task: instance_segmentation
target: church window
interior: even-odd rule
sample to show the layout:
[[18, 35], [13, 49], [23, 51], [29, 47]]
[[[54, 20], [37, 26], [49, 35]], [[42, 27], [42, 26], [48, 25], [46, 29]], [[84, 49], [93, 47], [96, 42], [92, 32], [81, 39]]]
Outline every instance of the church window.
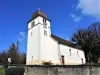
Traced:
[[43, 18], [43, 28], [47, 29], [47, 26], [46, 19]]
[[77, 55], [79, 58], [79, 52], [77, 50]]
[[71, 49], [69, 49], [70, 57], [71, 55]]
[[44, 35], [48, 36], [47, 35], [47, 31], [45, 30], [44, 30]]
[[46, 20], [45, 18], [45, 22], [46, 24]]
[[82, 63], [83, 65], [83, 58], [81, 58]]
[[46, 19], [43, 18], [43, 23], [46, 23]]
[[45, 24], [47, 23], [43, 24], [43, 28], [47, 29], [47, 24]]
[[31, 35], [32, 37], [32, 33], [31, 31]]
[[35, 23], [35, 21], [33, 21], [31, 25], [31, 28], [34, 27]]

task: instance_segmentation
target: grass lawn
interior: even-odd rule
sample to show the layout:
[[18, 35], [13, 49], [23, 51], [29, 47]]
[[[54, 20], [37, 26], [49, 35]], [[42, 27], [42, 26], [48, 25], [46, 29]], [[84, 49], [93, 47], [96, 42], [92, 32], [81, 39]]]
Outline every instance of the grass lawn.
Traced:
[[5, 75], [4, 72], [4, 68], [0, 67], [0, 75]]

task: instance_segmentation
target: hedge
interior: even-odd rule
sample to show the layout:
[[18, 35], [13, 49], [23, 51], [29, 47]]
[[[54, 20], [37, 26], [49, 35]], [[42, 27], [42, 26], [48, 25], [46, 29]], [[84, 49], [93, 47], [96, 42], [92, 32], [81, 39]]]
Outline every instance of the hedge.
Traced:
[[5, 70], [5, 75], [24, 75], [24, 71], [25, 71], [24, 67], [11, 67], [13, 68], [9, 68]]

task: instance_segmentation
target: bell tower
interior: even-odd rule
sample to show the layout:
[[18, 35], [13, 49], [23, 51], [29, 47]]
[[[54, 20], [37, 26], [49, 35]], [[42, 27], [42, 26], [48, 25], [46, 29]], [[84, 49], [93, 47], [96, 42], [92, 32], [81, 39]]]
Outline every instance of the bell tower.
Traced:
[[39, 9], [32, 15], [32, 16], [28, 23], [28, 33], [27, 48], [27, 58], [26, 56], [27, 60], [26, 58], [26, 64], [29, 65], [36, 64], [40, 64], [42, 59], [43, 51], [46, 44], [48, 44], [48, 39], [49, 39], [51, 35], [50, 22], [50, 21], [45, 13]]

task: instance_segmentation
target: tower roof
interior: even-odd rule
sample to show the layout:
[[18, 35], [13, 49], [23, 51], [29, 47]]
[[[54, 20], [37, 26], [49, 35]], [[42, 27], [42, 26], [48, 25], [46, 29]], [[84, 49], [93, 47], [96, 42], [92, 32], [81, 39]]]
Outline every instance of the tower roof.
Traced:
[[34, 12], [32, 16], [30, 21], [27, 22], [29, 22], [38, 16], [40, 16], [50, 21], [45, 13], [39, 9], [35, 12]]
[[38, 15], [48, 19], [47, 15], [42, 11], [39, 9], [34, 13], [33, 12], [32, 18], [34, 18], [38, 16]]

